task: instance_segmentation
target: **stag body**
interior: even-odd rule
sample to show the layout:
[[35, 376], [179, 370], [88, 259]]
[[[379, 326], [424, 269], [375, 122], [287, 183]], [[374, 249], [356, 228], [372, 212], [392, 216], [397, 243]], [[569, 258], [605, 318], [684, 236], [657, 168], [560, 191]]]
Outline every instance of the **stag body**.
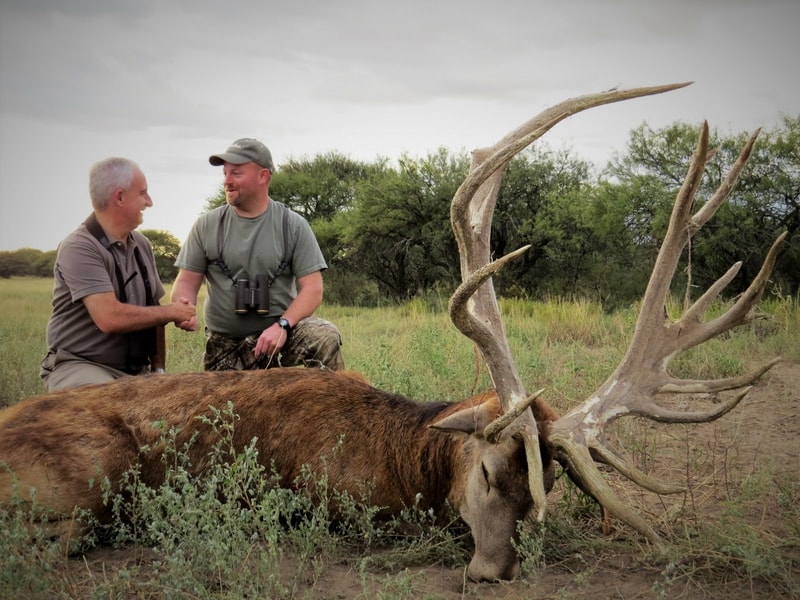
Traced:
[[[231, 401], [235, 415], [234, 444], [239, 450], [256, 438], [260, 462], [269, 468], [273, 463], [284, 484], [292, 486], [305, 464], [316, 474], [326, 473], [331, 486], [360, 500], [365, 489], [371, 490], [368, 502], [395, 515], [421, 498], [422, 507], [440, 510], [448, 500], [469, 525], [477, 547], [468, 572], [474, 580], [511, 579], [518, 573], [518, 560], [511, 544], [518, 520], [524, 518], [533, 504], [527, 488], [527, 465], [522, 443], [510, 435], [493, 444], [481, 437], [484, 427], [502, 413], [496, 394], [489, 393], [456, 403], [419, 403], [378, 389], [349, 375], [305, 369], [277, 369], [252, 372], [198, 373], [127, 379], [112, 384], [52, 393], [27, 400], [0, 412], [0, 459], [18, 479], [20, 495], [27, 499], [30, 488], [36, 488], [39, 502], [67, 516], [77, 507], [89, 509], [102, 521], [110, 520], [110, 509], [103, 504], [101, 486], [88, 484], [105, 476], [117, 490], [124, 472], [138, 463], [143, 482], [156, 487], [165, 477], [159, 441], [163, 427], [181, 430], [176, 440], [180, 448], [195, 434], [197, 438], [188, 451], [194, 474], [201, 475], [209, 452], [219, 437], [201, 417], [210, 417], [210, 406], [223, 411]], [[0, 501], [9, 501], [12, 491], [12, 474], [0, 471]], [[551, 415], [543, 405], [537, 419], [546, 423]]]

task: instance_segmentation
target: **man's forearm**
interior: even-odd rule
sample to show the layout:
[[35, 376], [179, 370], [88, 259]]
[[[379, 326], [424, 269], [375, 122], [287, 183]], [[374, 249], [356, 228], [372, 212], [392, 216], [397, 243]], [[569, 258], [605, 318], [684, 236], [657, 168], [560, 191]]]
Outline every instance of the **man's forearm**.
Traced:
[[188, 300], [192, 304], [196, 305], [198, 292], [185, 285], [180, 285], [177, 281], [173, 286], [171, 294], [171, 302], [178, 302], [184, 299]]
[[180, 302], [187, 299], [191, 304], [196, 305], [199, 291], [205, 277], [204, 273], [197, 272], [181, 269], [173, 284], [171, 298], [173, 302]]
[[321, 304], [321, 296], [314, 293], [304, 293], [300, 291], [293, 301], [282, 315], [289, 320], [293, 327], [299, 321], [314, 314]]

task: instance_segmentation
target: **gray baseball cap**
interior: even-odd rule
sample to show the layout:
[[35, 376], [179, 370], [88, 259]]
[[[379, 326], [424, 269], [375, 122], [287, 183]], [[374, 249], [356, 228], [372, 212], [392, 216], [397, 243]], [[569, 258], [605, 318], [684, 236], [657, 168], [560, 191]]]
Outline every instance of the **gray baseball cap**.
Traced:
[[267, 169], [271, 172], [275, 171], [271, 154], [269, 150], [264, 144], [257, 140], [252, 138], [243, 138], [237, 140], [223, 153], [212, 155], [209, 158], [210, 164], [214, 166], [220, 166], [224, 163], [237, 164], [242, 164], [250, 162], [254, 162], [260, 166]]

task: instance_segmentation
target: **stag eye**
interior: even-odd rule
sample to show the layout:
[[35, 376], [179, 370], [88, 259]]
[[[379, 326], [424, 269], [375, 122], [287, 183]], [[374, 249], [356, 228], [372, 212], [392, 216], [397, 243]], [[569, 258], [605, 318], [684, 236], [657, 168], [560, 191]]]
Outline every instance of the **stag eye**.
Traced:
[[486, 486], [486, 492], [488, 493], [491, 489], [491, 485], [489, 479], [489, 473], [484, 463], [482, 463], [481, 468], [482, 468], [482, 472]]

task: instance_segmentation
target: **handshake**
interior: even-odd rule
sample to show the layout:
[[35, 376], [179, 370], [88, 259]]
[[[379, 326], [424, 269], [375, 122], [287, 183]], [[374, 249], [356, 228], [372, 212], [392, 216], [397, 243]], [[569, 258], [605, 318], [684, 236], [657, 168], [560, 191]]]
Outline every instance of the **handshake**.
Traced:
[[166, 306], [170, 311], [169, 321], [173, 322], [178, 328], [188, 331], [196, 331], [198, 326], [196, 314], [196, 306], [184, 297], [180, 297], [177, 302], [173, 302]]

